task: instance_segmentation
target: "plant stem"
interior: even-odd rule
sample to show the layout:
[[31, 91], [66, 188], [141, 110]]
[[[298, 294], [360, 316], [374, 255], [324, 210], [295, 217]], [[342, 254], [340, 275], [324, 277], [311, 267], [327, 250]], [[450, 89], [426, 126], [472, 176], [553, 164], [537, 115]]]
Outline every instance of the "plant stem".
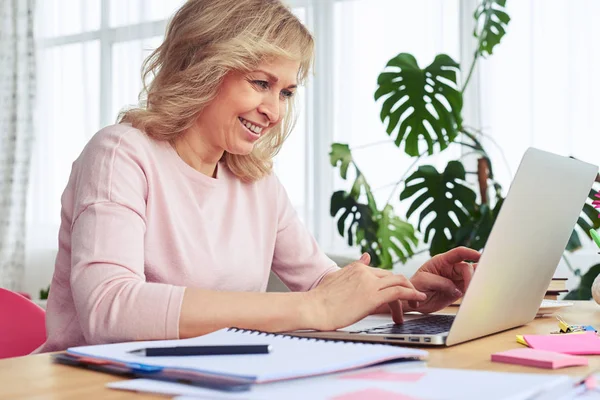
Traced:
[[394, 194], [398, 187], [406, 178], [408, 174], [420, 159], [426, 154], [427, 154], [427, 151], [422, 152], [409, 167], [400, 179], [395, 183], [394, 187], [391, 192], [385, 205], [384, 208], [389, 204]]
[[[461, 95], [463, 95], [470, 80], [474, 71], [477, 62], [480, 55], [480, 50], [483, 39], [482, 32], [478, 32], [477, 35], [478, 38], [477, 47], [475, 51], [473, 60], [470, 67], [469, 72], [461, 90]], [[487, 26], [489, 17], [486, 13], [486, 20], [482, 26]], [[477, 33], [477, 24], [475, 30]], [[476, 25], [478, 22], [476, 20]]]
[[[481, 130], [470, 127], [463, 126], [463, 130], [471, 129], [477, 133], [478, 134], [490, 141], [496, 148], [499, 152], [503, 160], [505, 166], [509, 174], [509, 176], [512, 180], [513, 175], [509, 164], [504, 151], [494, 138], [491, 135], [487, 134]], [[462, 132], [466, 134], [464, 131], [460, 131]], [[600, 175], [599, 173], [599, 177], [600, 179]]]
[[[474, 57], [470, 67], [469, 72], [461, 90], [461, 95], [464, 95], [464, 93], [473, 73], [476, 65], [476, 63], [479, 57], [479, 53], [477, 50], [474, 55]], [[478, 49], [480, 44], [481, 43], [478, 43]]]

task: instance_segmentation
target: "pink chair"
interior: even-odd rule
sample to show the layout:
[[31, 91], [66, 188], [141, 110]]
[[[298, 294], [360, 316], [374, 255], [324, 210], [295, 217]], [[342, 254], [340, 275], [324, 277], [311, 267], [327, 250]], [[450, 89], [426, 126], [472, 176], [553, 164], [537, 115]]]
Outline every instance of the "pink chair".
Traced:
[[0, 359], [27, 355], [44, 343], [46, 339], [45, 320], [45, 310], [21, 295], [6, 289], [0, 288]]

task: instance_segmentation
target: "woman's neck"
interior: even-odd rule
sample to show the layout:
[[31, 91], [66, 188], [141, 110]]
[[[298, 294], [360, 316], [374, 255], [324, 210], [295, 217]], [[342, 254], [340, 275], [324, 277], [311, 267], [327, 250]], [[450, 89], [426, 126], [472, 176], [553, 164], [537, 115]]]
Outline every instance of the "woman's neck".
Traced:
[[188, 131], [172, 142], [171, 144], [181, 159], [196, 170], [210, 177], [216, 178], [217, 174], [217, 168], [218, 162], [223, 155], [223, 150], [216, 149], [203, 141], [201, 136], [192, 132]]

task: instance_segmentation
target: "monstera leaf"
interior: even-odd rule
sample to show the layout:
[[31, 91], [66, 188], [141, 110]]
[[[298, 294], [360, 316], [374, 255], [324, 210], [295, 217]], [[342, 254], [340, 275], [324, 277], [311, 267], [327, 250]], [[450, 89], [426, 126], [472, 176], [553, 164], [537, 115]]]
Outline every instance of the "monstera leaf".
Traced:
[[369, 206], [358, 202], [355, 198], [345, 191], [337, 191], [331, 196], [330, 215], [333, 217], [337, 216], [340, 211], [343, 211], [340, 216], [337, 223], [338, 231], [342, 236], [347, 236], [348, 245], [353, 246], [355, 234], [358, 237], [357, 242], [362, 246], [361, 241], [369, 242], [371, 243], [376, 241], [377, 224]]
[[379, 268], [391, 269], [394, 263], [399, 260], [404, 264], [414, 253], [414, 247], [418, 245], [418, 240], [415, 234], [414, 228], [411, 224], [400, 219], [393, 213], [393, 209], [391, 205], [387, 205], [381, 213], [378, 223], [377, 237], [379, 246], [375, 250], [379, 258]]
[[[451, 247], [464, 246], [478, 250], [483, 249], [503, 203], [504, 199], [500, 197], [496, 199], [496, 205], [492, 208], [487, 204], [483, 204], [477, 207], [475, 212], [471, 216], [471, 220], [467, 223], [462, 225], [457, 231], [455, 235], [455, 242]], [[450, 250], [450, 248], [443, 250], [444, 251]]]
[[484, 0], [479, 5], [474, 14], [474, 18], [478, 22], [474, 32], [474, 36], [479, 39], [478, 54], [484, 57], [492, 54], [494, 47], [499, 44], [506, 31], [506, 27], [510, 21], [510, 17], [505, 11], [505, 6], [506, 0]]
[[442, 175], [431, 165], [422, 166], [406, 180], [406, 186], [400, 196], [400, 200], [404, 200], [418, 194], [418, 198], [414, 199], [407, 213], [408, 218], [418, 209], [422, 208], [419, 218], [418, 229], [422, 231], [421, 226], [426, 218], [432, 213], [436, 215], [428, 224], [425, 230], [424, 242], [429, 242], [431, 232], [435, 231], [430, 243], [430, 254], [434, 255], [445, 251], [451, 247], [454, 241], [454, 237], [462, 225], [467, 224], [472, 220], [471, 216], [476, 209], [476, 195], [474, 191], [465, 185], [465, 168], [459, 161], [450, 161]]
[[591, 289], [593, 282], [600, 272], [600, 264], [596, 264], [589, 269], [581, 278], [578, 288], [572, 291], [565, 296], [565, 300], [588, 300], [592, 298], [592, 294]]
[[[582, 244], [578, 232], [578, 228], [591, 239], [589, 232], [592, 229], [600, 229], [600, 220], [598, 210], [594, 208], [591, 204], [585, 204], [578, 220], [575, 228], [572, 233], [566, 248], [566, 250], [572, 252], [582, 247]], [[598, 199], [595, 197], [598, 192], [596, 190], [592, 189], [589, 194], [589, 198], [592, 200]]]
[[[356, 177], [350, 192], [342, 191], [335, 192], [331, 198], [330, 213], [332, 217], [339, 216], [337, 222], [338, 232], [347, 238], [348, 243], [351, 247], [355, 243], [361, 246], [361, 250], [371, 255], [372, 264], [381, 268], [390, 269], [397, 260], [404, 262], [415, 253], [412, 246], [416, 246], [418, 242], [412, 225], [394, 215], [392, 205], [386, 205], [383, 211], [379, 211], [369, 185], [364, 176], [354, 162], [349, 146], [345, 144], [335, 143], [331, 147], [330, 158], [331, 165], [340, 167], [340, 175], [343, 179], [347, 179], [350, 166], [354, 166]], [[360, 199], [363, 194], [367, 197], [367, 204], [362, 203]]]
[[347, 178], [347, 173], [350, 163], [354, 165], [356, 172], [356, 178], [351, 190], [350, 194], [354, 199], [358, 200], [361, 194], [364, 192], [367, 198], [367, 203], [373, 213], [377, 211], [376, 204], [369, 185], [364, 176], [355, 164], [349, 147], [347, 144], [333, 143], [329, 154], [330, 156], [330, 162], [333, 167], [340, 166], [340, 175], [345, 181]]
[[389, 205], [384, 208], [383, 212], [377, 211], [373, 213], [368, 205], [359, 203], [353, 196], [344, 191], [337, 191], [332, 195], [330, 213], [333, 218], [339, 215], [337, 223], [338, 231], [341, 235], [346, 237], [350, 246], [357, 244], [361, 246], [361, 251], [369, 253], [371, 257], [371, 264], [384, 269], [391, 269], [398, 260], [405, 262], [414, 255], [414, 248], [419, 242], [415, 235], [414, 228], [411, 224], [402, 220], [393, 214], [393, 208]]
[[339, 143], [333, 143], [331, 147], [330, 156], [330, 162], [333, 167], [340, 166], [340, 174], [344, 181], [347, 177], [347, 172], [350, 165], [353, 161], [352, 155], [348, 145]]
[[437, 56], [431, 65], [421, 70], [412, 54], [401, 53], [389, 61], [384, 71], [378, 77], [378, 88], [374, 95], [375, 101], [387, 95], [382, 105], [380, 116], [383, 123], [387, 119], [387, 132], [391, 137], [396, 130], [395, 144], [399, 147], [404, 140], [404, 150], [409, 156], [419, 156], [419, 143], [421, 139], [426, 142], [428, 153], [433, 155], [435, 142], [439, 143], [440, 151], [445, 149], [450, 142], [454, 141], [462, 125], [461, 111], [463, 103], [462, 95], [458, 87], [457, 80], [460, 67], [450, 56], [442, 54]]

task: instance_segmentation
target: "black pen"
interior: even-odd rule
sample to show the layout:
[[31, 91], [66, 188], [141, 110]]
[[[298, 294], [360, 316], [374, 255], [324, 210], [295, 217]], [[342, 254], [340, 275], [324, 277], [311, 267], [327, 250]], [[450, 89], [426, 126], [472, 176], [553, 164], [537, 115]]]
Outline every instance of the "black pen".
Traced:
[[129, 351], [129, 353], [136, 355], [149, 357], [166, 356], [199, 356], [222, 355], [236, 355], [259, 354], [268, 354], [271, 349], [271, 345], [257, 344], [255, 345], [227, 345], [205, 346], [188, 346], [147, 348]]

